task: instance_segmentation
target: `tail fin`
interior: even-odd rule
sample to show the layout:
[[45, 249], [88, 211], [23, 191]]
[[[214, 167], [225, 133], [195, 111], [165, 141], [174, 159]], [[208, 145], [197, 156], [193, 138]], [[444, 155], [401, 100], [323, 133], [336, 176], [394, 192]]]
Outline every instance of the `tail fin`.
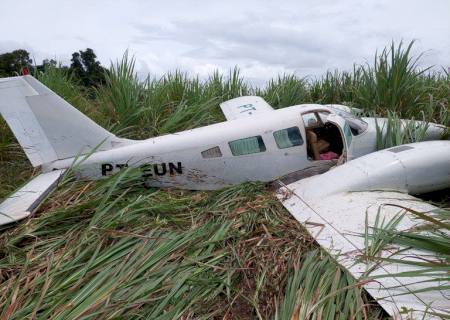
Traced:
[[108, 150], [124, 143], [129, 140], [119, 138], [98, 125], [30, 75], [0, 79], [0, 113], [5, 119], [33, 166], [38, 166], [44, 163], [48, 163], [58, 159], [64, 159], [88, 153], [93, 149], [102, 150]]

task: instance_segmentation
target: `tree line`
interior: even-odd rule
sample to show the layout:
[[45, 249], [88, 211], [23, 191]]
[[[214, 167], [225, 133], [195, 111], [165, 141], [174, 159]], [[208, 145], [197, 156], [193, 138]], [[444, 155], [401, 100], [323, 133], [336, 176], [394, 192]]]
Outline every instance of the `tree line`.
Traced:
[[53, 59], [44, 59], [41, 65], [33, 64], [33, 60], [30, 58], [30, 54], [27, 50], [19, 49], [13, 51], [0, 54], [0, 77], [5, 77], [21, 75], [30, 72], [41, 72], [50, 67], [65, 69], [81, 84], [87, 87], [96, 86], [105, 82], [105, 73], [106, 69], [99, 62], [93, 49], [89, 48], [73, 52], [70, 66], [63, 66]]

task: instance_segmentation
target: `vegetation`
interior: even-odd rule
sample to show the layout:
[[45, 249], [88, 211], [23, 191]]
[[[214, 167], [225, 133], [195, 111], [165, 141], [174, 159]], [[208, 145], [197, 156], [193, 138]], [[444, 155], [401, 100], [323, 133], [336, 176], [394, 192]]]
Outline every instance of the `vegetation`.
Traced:
[[72, 54], [71, 65], [68, 67], [60, 65], [53, 59], [44, 59], [41, 65], [33, 65], [33, 61], [30, 57], [30, 53], [23, 49], [16, 50], [0, 54], [0, 76], [2, 77], [15, 76], [28, 73], [32, 68], [36, 72], [44, 72], [50, 68], [55, 69], [61, 69], [67, 72], [77, 80], [81, 84], [88, 88], [99, 85], [104, 83], [105, 77], [105, 73], [107, 73], [107, 69], [103, 68], [97, 60], [97, 56], [91, 48], [87, 48], [85, 51], [81, 50]]
[[409, 121], [402, 119], [394, 112], [388, 111], [386, 117], [386, 121], [381, 124], [376, 119], [377, 150], [380, 150], [403, 144], [415, 142], [423, 141], [429, 127], [429, 122], [424, 119], [420, 122], [413, 121], [418, 119], [414, 119], [414, 117]]
[[10, 52], [0, 54], [0, 76], [4, 77], [5, 76], [9, 76], [21, 72], [24, 68], [28, 68], [32, 64], [32, 60], [29, 56], [29, 53], [25, 50], [20, 49]]
[[[373, 227], [367, 229], [364, 235], [366, 242], [366, 257], [377, 264], [385, 262], [398, 264], [410, 267], [408, 271], [397, 272], [393, 274], [371, 275], [370, 271], [367, 276], [374, 280], [389, 277], [409, 277], [418, 279], [422, 276], [430, 277], [425, 288], [417, 289], [417, 292], [433, 291], [438, 294], [443, 294], [442, 290], [448, 290], [450, 278], [450, 239], [448, 235], [450, 231], [450, 210], [442, 208], [429, 212], [420, 212], [408, 208], [398, 207], [402, 211], [389, 223], [379, 222], [379, 215], [377, 215], [377, 221]], [[395, 228], [407, 212], [413, 217], [416, 223], [414, 227], [404, 230], [399, 230]], [[428, 311], [429, 314], [446, 319], [450, 317], [449, 309], [435, 312]], [[376, 253], [388, 246], [390, 253], [387, 257]], [[401, 247], [397, 250], [393, 250], [393, 244]], [[396, 207], [397, 205], [390, 205]]]
[[101, 66], [99, 61], [96, 60], [97, 56], [91, 48], [87, 48], [85, 51], [81, 50], [72, 54], [72, 56], [70, 68], [70, 72], [86, 87], [97, 86], [104, 83], [105, 79], [105, 74], [106, 70]]
[[[249, 183], [214, 192], [143, 189], [134, 170], [126, 170], [109, 179], [90, 183], [73, 181], [70, 174], [34, 217], [19, 224], [2, 228], [0, 239], [0, 319], [36, 318], [79, 319], [108, 318], [195, 319], [199, 318], [246, 319], [260, 318], [265, 319], [381, 319], [383, 315], [362, 292], [361, 286], [319, 250], [305, 231], [275, 199], [269, 186], [257, 183]], [[353, 72], [329, 72], [320, 79], [301, 78], [294, 75], [281, 75], [263, 88], [255, 88], [244, 81], [237, 68], [222, 76], [217, 71], [204, 81], [179, 71], [157, 78], [137, 79], [133, 60], [127, 54], [104, 73], [104, 82], [87, 83], [68, 68], [48, 62], [41, 71], [33, 71], [37, 78], [101, 125], [124, 137], [143, 138], [205, 125], [224, 120], [218, 105], [223, 101], [246, 94], [259, 94], [276, 108], [302, 103], [343, 103], [386, 117], [392, 111], [398, 117], [414, 117], [449, 125], [450, 75], [444, 71], [437, 73], [418, 69], [418, 60], [410, 57], [411, 46], [393, 45], [375, 56], [374, 65], [355, 65]], [[34, 174], [24, 155], [4, 121], [0, 118], [0, 198], [5, 197]], [[379, 233], [377, 243], [386, 243], [388, 238]]]

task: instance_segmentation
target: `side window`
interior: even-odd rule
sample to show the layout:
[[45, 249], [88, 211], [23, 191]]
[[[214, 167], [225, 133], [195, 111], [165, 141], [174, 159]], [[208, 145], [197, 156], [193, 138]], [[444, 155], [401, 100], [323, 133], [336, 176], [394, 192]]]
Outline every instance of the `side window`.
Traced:
[[231, 151], [234, 156], [237, 156], [249, 154], [262, 152], [266, 151], [266, 149], [265, 145], [261, 136], [254, 136], [256, 137], [252, 137], [236, 140], [229, 142], [229, 144]]
[[203, 158], [212, 158], [221, 157], [222, 155], [220, 148], [217, 146], [212, 148], [211, 148], [201, 152], [201, 154]]
[[315, 127], [319, 125], [321, 125], [320, 124], [314, 112], [310, 112], [310, 113], [303, 114], [302, 117], [306, 128], [307, 127]]
[[348, 148], [351, 145], [352, 139], [353, 136], [350, 128], [348, 124], [346, 123], [345, 122], [344, 128], [344, 132]]
[[290, 148], [290, 147], [299, 146], [303, 144], [303, 140], [298, 127], [290, 127], [290, 128], [279, 130], [274, 132], [273, 135], [276, 143], [279, 149]]

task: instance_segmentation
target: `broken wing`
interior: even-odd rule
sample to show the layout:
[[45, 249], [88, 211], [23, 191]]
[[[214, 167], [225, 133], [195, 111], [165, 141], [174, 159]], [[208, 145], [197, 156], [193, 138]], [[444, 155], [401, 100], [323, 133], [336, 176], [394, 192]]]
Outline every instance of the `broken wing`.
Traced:
[[[417, 270], [417, 266], [387, 262], [376, 265], [372, 260], [363, 259], [366, 255], [365, 231], [369, 232], [374, 225], [378, 215], [378, 222], [384, 218], [387, 223], [397, 217], [402, 217], [396, 230], [405, 230], [418, 225], [413, 216], [400, 207], [408, 208], [421, 212], [428, 212], [438, 209], [405, 193], [385, 191], [343, 192], [330, 195], [325, 198], [314, 198], [301, 191], [308, 187], [308, 178], [281, 188], [280, 198], [283, 204], [296, 219], [303, 224], [322, 247], [328, 252], [357, 279], [363, 280], [376, 276], [382, 276], [364, 285], [365, 288], [392, 317], [399, 317], [400, 309], [417, 310], [412, 317], [422, 319], [423, 314], [429, 306], [428, 312], [449, 313], [449, 304], [450, 290], [440, 291], [422, 291], [432, 286], [443, 285], [440, 277], [434, 279], [432, 275], [416, 277], [398, 277], [393, 275], [403, 272]], [[401, 259], [415, 257], [420, 257], [428, 259], [436, 259], [426, 253], [409, 250], [397, 253], [402, 248], [390, 245], [378, 253], [383, 257], [390, 257], [394, 259]], [[427, 319], [434, 318], [428, 315]]]

